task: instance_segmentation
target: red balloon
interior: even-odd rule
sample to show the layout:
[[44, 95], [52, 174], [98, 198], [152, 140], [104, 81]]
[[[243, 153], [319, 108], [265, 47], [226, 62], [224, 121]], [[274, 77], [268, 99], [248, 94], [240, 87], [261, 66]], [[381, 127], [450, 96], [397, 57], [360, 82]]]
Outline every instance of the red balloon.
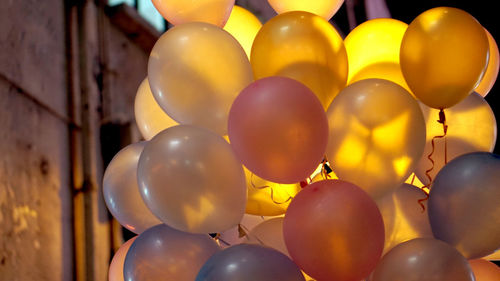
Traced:
[[295, 183], [303, 180], [312, 174], [323, 158], [327, 146], [328, 122], [324, 110], [320, 102], [311, 90], [299, 82], [289, 78], [275, 76], [261, 79], [254, 82], [244, 89], [235, 100], [229, 113], [228, 130], [229, 139], [236, 154], [247, 168], [261, 178], [278, 183]]
[[384, 245], [384, 226], [381, 214], [376, 204], [367, 193], [354, 184], [340, 180], [324, 180], [312, 184], [303, 189], [292, 201], [285, 215], [283, 229], [285, 243], [292, 259], [301, 267], [304, 272], [319, 281], [354, 281], [361, 280], [369, 275], [376, 265], [381, 256]]

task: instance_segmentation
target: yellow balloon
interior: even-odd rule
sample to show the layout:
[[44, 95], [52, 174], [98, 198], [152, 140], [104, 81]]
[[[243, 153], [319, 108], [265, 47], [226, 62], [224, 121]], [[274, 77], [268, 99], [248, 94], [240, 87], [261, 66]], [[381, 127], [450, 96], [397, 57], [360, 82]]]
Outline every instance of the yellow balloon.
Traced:
[[435, 138], [434, 143], [435, 147], [433, 155], [431, 157], [434, 162], [434, 166], [427, 157], [432, 152], [432, 138], [443, 135], [443, 128], [442, 124], [437, 122], [439, 118], [439, 110], [420, 104], [426, 123], [427, 138], [424, 152], [414, 172], [424, 184], [428, 184], [429, 181], [426, 175], [426, 170], [433, 167], [429, 174], [433, 180], [445, 164], [445, 151], [448, 162], [459, 156], [470, 152], [481, 151], [485, 151], [492, 152], [496, 143], [497, 127], [494, 113], [486, 101], [478, 93], [473, 93], [456, 105], [444, 110], [446, 119], [447, 129], [447, 134], [446, 138]]
[[316, 0], [312, 1], [296, 0], [268, 0], [269, 3], [278, 14], [280, 14], [291, 11], [304, 11], [308, 12], [313, 13], [324, 18], [324, 19], [329, 20], [336, 13], [343, 3], [343, 0]]
[[377, 78], [389, 80], [398, 84], [410, 92], [400, 68], [400, 47], [403, 36], [408, 26], [407, 24], [398, 20], [387, 18], [380, 18], [366, 21], [355, 28], [348, 34], [344, 41], [345, 47], [347, 52], [349, 68], [348, 85], [357, 81], [370, 78]]
[[293, 197], [299, 192], [301, 188], [299, 184], [281, 184], [270, 182], [259, 177], [250, 172], [247, 168], [244, 167], [248, 194], [247, 200], [246, 211], [244, 211], [248, 214], [262, 216], [277, 216], [285, 213]]
[[469, 14], [459, 9], [446, 7], [438, 7], [426, 11], [414, 19], [410, 24], [402, 40], [400, 59], [402, 72], [413, 94], [423, 103], [433, 108], [442, 109], [453, 106], [470, 94], [479, 82], [486, 68], [488, 60], [488, 39], [483, 27]]
[[489, 92], [495, 83], [498, 76], [500, 64], [499, 61], [499, 55], [500, 57], [498, 46], [495, 40], [489, 32], [485, 29], [486, 33], [488, 37], [489, 47], [489, 59], [487, 68], [483, 77], [481, 81], [477, 87], [476, 86], [475, 92], [479, 93], [481, 96], [485, 97]]
[[149, 59], [148, 68], [148, 75], [151, 89], [160, 106], [167, 114], [180, 123], [194, 125], [208, 128], [222, 135], [227, 134], [227, 121], [230, 108], [234, 100], [241, 90], [253, 81], [252, 70], [248, 59], [244, 51], [234, 37], [219, 27], [206, 23], [194, 22], [176, 26], [163, 34], [154, 46]]
[[282, 14], [276, 16], [263, 25], [256, 37], [251, 52], [251, 62], [254, 73], [255, 79], [273, 76], [285, 76], [300, 81], [311, 89], [319, 99], [326, 110], [333, 99], [346, 84], [347, 76], [347, 56], [342, 38], [331, 24], [324, 19], [311, 13], [295, 11]]
[[231, 11], [234, 4], [235, 0], [188, 0], [190, 1], [182, 0], [152, 0], [153, 4], [160, 14], [168, 21], [174, 25], [190, 22], [204, 22], [213, 24], [223, 28], [230, 15]]
[[224, 29], [236, 38], [247, 54], [248, 58], [250, 58], [251, 49], [255, 38], [262, 25], [258, 18], [249, 11], [239, 6], [235, 5], [227, 22]]
[[376, 79], [366, 79], [349, 85], [334, 99], [327, 112], [330, 130], [326, 155], [333, 170], [340, 179], [354, 183], [370, 194], [372, 198], [376, 199], [397, 188], [405, 181], [413, 170], [423, 151], [425, 143], [425, 124], [423, 116], [417, 101], [402, 87], [388, 80]]
[[156, 134], [165, 129], [179, 124], [166, 114], [160, 107], [154, 98], [150, 88], [148, 79], [146, 77], [140, 85], [137, 91], [134, 104], [134, 108], [135, 118], [138, 128], [145, 140], [149, 140], [155, 136]]

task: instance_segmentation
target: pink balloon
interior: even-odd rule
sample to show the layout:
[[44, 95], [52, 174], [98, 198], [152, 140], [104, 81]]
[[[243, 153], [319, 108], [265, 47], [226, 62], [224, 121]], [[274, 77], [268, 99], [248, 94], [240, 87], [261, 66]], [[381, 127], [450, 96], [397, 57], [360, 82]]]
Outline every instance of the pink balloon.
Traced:
[[134, 237], [130, 239], [122, 245], [120, 247], [113, 257], [113, 258], [109, 267], [108, 277], [108, 281], [124, 281], [123, 271], [124, 267], [124, 263], [126, 255], [130, 247], [134, 241], [137, 237], [136, 235], [135, 237]]
[[321, 104], [312, 91], [299, 82], [289, 78], [281, 77], [267, 77], [254, 82], [244, 89], [234, 101], [229, 114], [228, 129], [230, 142], [237, 155], [246, 167], [258, 176], [267, 180], [279, 183], [295, 183], [305, 179], [314, 171], [323, 158], [326, 149], [328, 130], [328, 124], [326, 115]]
[[291, 257], [305, 273], [318, 280], [352, 281], [361, 280], [369, 275], [376, 265], [381, 256], [384, 245], [384, 225], [381, 214], [376, 204], [367, 193], [355, 185], [341, 180], [324, 180], [312, 184], [303, 189], [292, 201], [285, 215], [283, 227], [283, 233], [286, 245]]
[[500, 280], [500, 267], [499, 267], [495, 264], [489, 261], [482, 259], [475, 259], [473, 260], [469, 260], [469, 263], [477, 281], [496, 281]]

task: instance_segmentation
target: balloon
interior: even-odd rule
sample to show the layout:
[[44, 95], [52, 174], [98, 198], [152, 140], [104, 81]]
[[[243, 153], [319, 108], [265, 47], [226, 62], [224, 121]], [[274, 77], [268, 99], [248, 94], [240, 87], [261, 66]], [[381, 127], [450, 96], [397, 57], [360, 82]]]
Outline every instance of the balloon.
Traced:
[[265, 246], [270, 247], [288, 256], [290, 256], [286, 247], [283, 235], [283, 225], [284, 217], [277, 217], [266, 220], [262, 222], [253, 228], [247, 236], [248, 236], [249, 243], [257, 244], [261, 244]]
[[220, 233], [219, 241], [222, 248], [225, 248], [232, 245], [244, 243], [248, 242], [249, 238], [248, 239], [248, 234], [252, 228], [259, 224], [267, 219], [267, 217], [244, 214], [242, 219], [237, 226], [225, 231]]
[[304, 281], [304, 278], [299, 268], [285, 255], [273, 249], [259, 245], [247, 244], [240, 244], [225, 249], [213, 255], [203, 266], [196, 277], [195, 281], [231, 281], [235, 280], [242, 281], [253, 281], [257, 280], [262, 281]]
[[255, 78], [258, 79], [270, 76], [284, 76], [300, 81], [313, 91], [326, 109], [333, 99], [345, 85], [348, 71], [347, 56], [342, 38], [331, 24], [322, 18], [307, 12], [290, 12], [273, 17], [263, 26], [255, 38], [251, 53], [251, 62]]
[[290, 205], [285, 215], [283, 226], [283, 234], [287, 248], [292, 258], [303, 271], [312, 277], [319, 280], [332, 280], [341, 281], [360, 280], [368, 275], [375, 267], [381, 255], [384, 244], [384, 224], [379, 210], [375, 202], [363, 191], [358, 187], [348, 182], [339, 180], [323, 180], [309, 185], [299, 192]]
[[500, 64], [499, 61], [499, 55], [500, 57], [499, 50], [497, 44], [495, 40], [489, 32], [485, 28], [485, 31], [488, 37], [489, 49], [489, 56], [488, 65], [484, 75], [480, 83], [475, 89], [475, 91], [484, 97], [487, 95], [495, 83], [498, 76]]
[[296, 183], [307, 178], [316, 168], [323, 158], [327, 141], [328, 123], [324, 112], [318, 100], [308, 88], [295, 80], [283, 77], [269, 77], [254, 82], [242, 91], [233, 104], [229, 114], [228, 129], [230, 142], [236, 154], [247, 168], [261, 178], [278, 183]]
[[221, 27], [225, 25], [229, 17], [234, 4], [235, 0], [192, 0], [188, 1], [182, 0], [152, 0], [152, 2], [160, 14], [168, 21], [174, 25], [177, 25], [189, 22], [203, 22], [212, 24]]
[[246, 198], [245, 178], [241, 164], [236, 158], [229, 144], [221, 137], [209, 130], [187, 125], [180, 125], [166, 129], [153, 138], [145, 147], [138, 164], [138, 176], [140, 191], [147, 205], [160, 220], [172, 227], [184, 231], [198, 233], [215, 233], [224, 231], [238, 224], [244, 214]]
[[402, 72], [413, 94], [421, 101], [428, 106], [439, 109], [448, 108], [458, 103], [471, 93], [479, 82], [486, 68], [488, 60], [488, 40], [483, 28], [476, 19], [466, 12], [459, 9], [447, 7], [439, 7], [425, 11], [414, 19], [410, 24], [403, 38], [400, 52], [400, 61]]
[[148, 66], [148, 73], [151, 89], [161, 108], [170, 116], [181, 124], [191, 124], [211, 129], [222, 135], [227, 134], [227, 116], [232, 103], [241, 90], [253, 81], [253, 77], [251, 67], [245, 52], [233, 36], [222, 29], [207, 23], [194, 22], [177, 26], [164, 33], [156, 43], [150, 55]]
[[474, 260], [469, 260], [469, 263], [472, 270], [475, 276], [475, 281], [496, 281], [500, 280], [500, 267], [499, 267], [495, 264], [486, 260], [480, 259], [476, 259]]
[[494, 114], [487, 102], [478, 93], [472, 93], [461, 102], [445, 110], [445, 114], [447, 127], [447, 134], [445, 139], [441, 138], [434, 139], [434, 151], [431, 157], [434, 162], [434, 164], [427, 158], [432, 151], [432, 138], [443, 135], [443, 124], [436, 122], [439, 118], [439, 110], [431, 108], [423, 104], [420, 104], [426, 122], [427, 132], [427, 138], [424, 152], [414, 172], [424, 184], [429, 184], [429, 180], [426, 174], [426, 170], [433, 168], [428, 173], [432, 180], [445, 164], [445, 150], [446, 152], [446, 160], [449, 161], [459, 156], [470, 152], [481, 151], [485, 151], [492, 152], [496, 142], [497, 130], [497, 126]]
[[137, 236], [130, 239], [122, 245], [114, 255], [108, 270], [108, 281], [124, 281], [123, 271], [124, 267], [125, 258], [128, 251], [130, 247], [137, 237]]
[[390, 192], [376, 202], [384, 220], [385, 232], [385, 244], [383, 252], [385, 254], [394, 247], [406, 241], [418, 238], [432, 238], [433, 236], [428, 218], [426, 201], [421, 202], [421, 206], [419, 200], [426, 199], [426, 194], [418, 188], [412, 185], [407, 184], [403, 184], [391, 193]]
[[103, 183], [103, 194], [108, 209], [121, 225], [133, 232], [139, 234], [148, 228], [161, 223], [159, 219], [153, 215], [144, 202], [139, 192], [137, 181], [137, 169], [139, 158], [147, 142], [139, 142], [127, 146], [117, 153], [107, 167], [104, 174]]
[[500, 247], [500, 206], [498, 202], [500, 197], [500, 156], [486, 152], [476, 152], [463, 155], [456, 158], [443, 167], [432, 184], [428, 203], [429, 209], [429, 218], [434, 236], [454, 246], [466, 257], [470, 259], [482, 257], [492, 253]]
[[232, 10], [229, 19], [224, 27], [224, 29], [236, 38], [245, 51], [247, 55], [248, 59], [250, 59], [250, 55], [253, 42], [256, 36], [262, 25], [258, 18], [249, 11], [239, 6], [235, 5]]
[[149, 140], [162, 130], [172, 126], [178, 125], [178, 123], [166, 114], [160, 107], [154, 98], [150, 88], [148, 79], [146, 77], [139, 87], [135, 98], [134, 107], [135, 118], [138, 128], [145, 140]]
[[404, 88], [388, 80], [376, 79], [367, 79], [350, 84], [337, 96], [328, 109], [327, 114], [330, 126], [329, 139], [326, 155], [335, 173], [340, 179], [352, 182], [365, 190], [375, 199], [397, 188], [406, 180], [421, 157], [425, 143], [425, 123], [418, 103]]
[[483, 258], [489, 260], [500, 261], [500, 250], [498, 250], [492, 254], [485, 257]]
[[441, 241], [430, 238], [418, 238], [403, 243], [395, 247], [384, 256], [377, 266], [373, 274], [371, 281], [388, 281], [411, 280], [440, 281], [474, 281], [474, 277], [467, 261], [456, 249]]
[[336, 13], [343, 3], [343, 0], [317, 0], [313, 1], [293, 0], [268, 0], [269, 3], [276, 12], [280, 14], [291, 11], [303, 11], [312, 13], [322, 17], [326, 20], [329, 20]]
[[350, 32], [344, 41], [345, 47], [347, 52], [349, 68], [348, 85], [357, 81], [370, 78], [377, 78], [389, 80], [400, 85], [411, 93], [400, 69], [399, 56], [401, 42], [408, 25], [398, 20], [387, 18], [379, 18], [366, 21], [359, 25]]
[[274, 183], [263, 179], [255, 175], [244, 167], [248, 195], [245, 213], [260, 216], [275, 216], [284, 214], [292, 198], [299, 192], [301, 188], [299, 184], [284, 184]]
[[124, 266], [124, 276], [126, 281], [161, 280], [189, 281], [194, 280], [198, 271], [211, 256], [219, 251], [217, 244], [206, 234], [194, 234], [182, 232], [162, 224], [151, 228], [141, 234], [134, 242], [130, 248], [126, 256]]

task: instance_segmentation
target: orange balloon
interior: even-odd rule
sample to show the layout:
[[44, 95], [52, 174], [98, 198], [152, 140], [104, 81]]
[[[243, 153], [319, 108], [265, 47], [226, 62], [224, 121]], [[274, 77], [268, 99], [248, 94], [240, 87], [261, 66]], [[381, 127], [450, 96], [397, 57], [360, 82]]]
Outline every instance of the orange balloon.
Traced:
[[235, 0], [188, 0], [190, 1], [182, 0], [152, 0], [153, 4], [160, 14], [168, 21], [174, 25], [190, 22], [204, 22], [213, 24], [222, 27], [225, 25], [229, 17], [234, 4]]
[[402, 40], [400, 58], [401, 69], [407, 83], [415, 96], [423, 103], [433, 108], [442, 109], [450, 107], [458, 103], [471, 93], [479, 82], [487, 66], [489, 49], [487, 36], [483, 28], [474, 17], [460, 9], [445, 7], [439, 7], [425, 11], [411, 22]]
[[476, 87], [475, 91], [484, 97], [487, 95], [495, 83], [499, 72], [500, 63], [499, 62], [499, 55], [500, 57], [499, 50], [497, 44], [495, 40], [489, 32], [485, 29], [486, 33], [488, 37], [489, 47], [489, 59], [487, 68], [485, 73], [481, 81], [477, 87]]
[[475, 259], [473, 260], [469, 260], [469, 263], [474, 274], [476, 278], [476, 281], [496, 281], [500, 280], [500, 267], [489, 261], [482, 259]]
[[114, 255], [108, 270], [108, 281], [124, 281], [123, 271], [124, 267], [125, 258], [128, 251], [134, 241], [137, 237], [138, 236], [135, 236], [123, 244]]
[[347, 55], [342, 38], [331, 24], [323, 18], [307, 12], [295, 11], [278, 15], [265, 23], [257, 35], [252, 48], [250, 61], [252, 65], [255, 79], [273, 76], [285, 76], [301, 82], [313, 91], [326, 109], [333, 99], [345, 86], [348, 72]]

